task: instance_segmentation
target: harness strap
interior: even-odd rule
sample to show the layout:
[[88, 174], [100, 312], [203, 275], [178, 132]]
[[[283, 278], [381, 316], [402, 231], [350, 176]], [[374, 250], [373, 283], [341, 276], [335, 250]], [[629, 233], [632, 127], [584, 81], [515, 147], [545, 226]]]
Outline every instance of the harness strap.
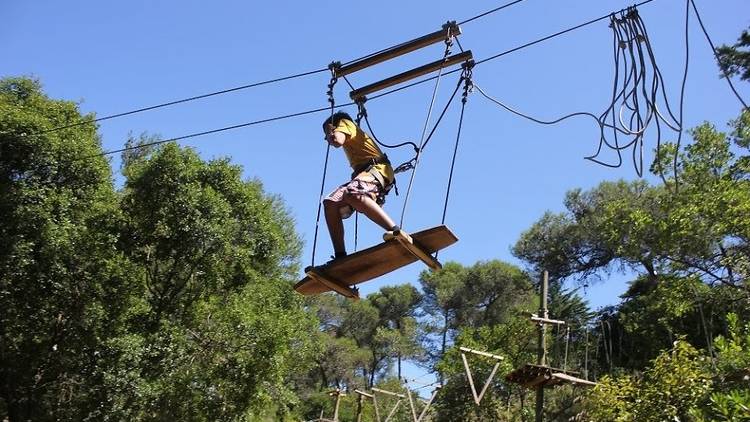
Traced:
[[[374, 167], [379, 164], [391, 164], [386, 154], [383, 154], [382, 156], [370, 159], [369, 161], [355, 168], [352, 174], [352, 178], [354, 178], [359, 174], [365, 172], [371, 175], [380, 186], [384, 192], [378, 197], [380, 197], [378, 202], [383, 203], [385, 202], [385, 197], [390, 191], [390, 190], [396, 186], [396, 182], [395, 178], [391, 183], [386, 183], [386, 181], [382, 174], [376, 169]], [[398, 190], [396, 187], [396, 193], [398, 196]]]
[[372, 158], [360, 165], [354, 168], [352, 175], [352, 179], [355, 176], [360, 173], [369, 171], [374, 165], [381, 164], [386, 164], [390, 165], [391, 164], [386, 154], [384, 154], [381, 156], [376, 158]]

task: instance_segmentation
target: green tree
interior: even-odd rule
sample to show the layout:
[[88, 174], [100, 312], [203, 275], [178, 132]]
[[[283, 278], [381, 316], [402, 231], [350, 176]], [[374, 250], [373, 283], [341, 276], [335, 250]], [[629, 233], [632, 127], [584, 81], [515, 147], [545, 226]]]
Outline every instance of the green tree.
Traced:
[[730, 75], [739, 75], [742, 80], [750, 80], [750, 51], [747, 50], [750, 48], [750, 32], [743, 30], [738, 40], [734, 45], [730, 46], [725, 45], [718, 48], [717, 51], [719, 58], [719, 64], [722, 69]]
[[622, 304], [605, 314], [597, 337], [602, 340], [600, 357], [607, 360], [607, 368], [615, 362], [635, 369], [642, 366], [679, 335], [686, 335], [690, 342], [701, 347], [710, 347], [711, 338], [722, 332], [721, 317], [731, 310], [747, 316], [750, 293], [746, 281], [750, 259], [750, 226], [746, 217], [750, 212], [750, 182], [748, 175], [749, 114], [745, 113], [735, 121], [729, 134], [718, 132], [712, 125], [704, 124], [691, 131], [694, 141], [678, 154], [679, 189], [670, 163], [676, 146], [667, 143], [651, 169], [656, 173], [659, 168], [664, 168], [667, 185], [652, 186], [643, 181], [629, 182], [606, 182], [588, 191], [573, 190], [565, 198], [566, 212], [557, 215], [547, 214], [524, 233], [513, 249], [514, 254], [528, 263], [533, 271], [549, 269], [553, 280], [577, 279], [585, 285], [591, 280], [607, 276], [613, 270], [628, 269], [636, 274]]
[[224, 159], [203, 162], [193, 150], [167, 144], [146, 154], [129, 157], [123, 172], [127, 177], [121, 201], [124, 218], [120, 246], [139, 270], [134, 274], [139, 280], [139, 305], [128, 311], [128, 328], [109, 344], [108, 384], [110, 408], [104, 410], [110, 417], [143, 420], [255, 420], [274, 406], [282, 415], [296, 400], [284, 380], [305, 368], [315, 353], [314, 338], [309, 335], [317, 326], [312, 314], [305, 312], [301, 298], [290, 289], [291, 276], [296, 270], [300, 243], [293, 231], [292, 222], [278, 198], [265, 194], [259, 181], [241, 181], [241, 169]]
[[[457, 346], [450, 348], [443, 359], [438, 364], [438, 369], [449, 379], [440, 391], [436, 401], [436, 420], [441, 421], [463, 420], [470, 421], [499, 420], [515, 420], [513, 414], [522, 413], [527, 403], [528, 393], [517, 385], [506, 383], [505, 376], [512, 370], [535, 359], [537, 338], [534, 326], [529, 320], [527, 313], [517, 310], [504, 323], [476, 328], [465, 328], [456, 339], [456, 345], [489, 352], [504, 357], [479, 407], [474, 401], [460, 351]], [[495, 364], [495, 360], [469, 354], [467, 358], [477, 392], [481, 390]]]
[[458, 263], [447, 262], [440, 271], [432, 272], [423, 271], [418, 278], [423, 290], [423, 301], [420, 308], [428, 318], [425, 325], [426, 339], [426, 349], [428, 360], [432, 365], [443, 356], [459, 327], [457, 315], [462, 308], [464, 299], [463, 294], [465, 283], [465, 268]]
[[93, 125], [76, 126], [61, 130], [51, 129], [94, 117], [82, 116], [74, 102], [52, 100], [43, 94], [39, 82], [24, 78], [8, 78], [0, 81], [0, 259], [0, 404], [10, 421], [66, 419], [79, 420], [98, 406], [102, 398], [98, 375], [100, 340], [110, 337], [119, 325], [119, 315], [129, 304], [129, 266], [115, 247], [119, 215], [109, 164], [102, 155], [98, 136]]
[[379, 311], [381, 326], [376, 334], [379, 338], [380, 343], [387, 344], [386, 348], [391, 351], [392, 356], [396, 358], [397, 376], [401, 380], [401, 365], [404, 358], [418, 357], [421, 350], [418, 340], [417, 307], [421, 300], [421, 296], [415, 287], [408, 284], [398, 286], [388, 286], [381, 288], [379, 292], [369, 295], [368, 299]]
[[586, 395], [584, 403], [586, 420], [597, 421], [605, 420], [612, 421], [628, 421], [635, 420], [647, 422], [652, 421], [678, 420], [682, 421], [691, 420], [691, 416], [707, 398], [711, 387], [711, 381], [707, 365], [708, 359], [686, 341], [677, 341], [672, 349], [661, 353], [644, 372], [642, 378], [637, 378], [626, 375], [614, 378], [606, 377]]
[[423, 272], [419, 277], [424, 293], [421, 309], [430, 318], [425, 325], [426, 340], [425, 348], [428, 354], [428, 361], [433, 365], [443, 356], [455, 337], [464, 328], [477, 328], [502, 323], [513, 315], [513, 309], [520, 304], [527, 304], [533, 293], [529, 276], [515, 266], [496, 260], [479, 262], [470, 267], [464, 267], [456, 263], [447, 263], [442, 270], [433, 273]]

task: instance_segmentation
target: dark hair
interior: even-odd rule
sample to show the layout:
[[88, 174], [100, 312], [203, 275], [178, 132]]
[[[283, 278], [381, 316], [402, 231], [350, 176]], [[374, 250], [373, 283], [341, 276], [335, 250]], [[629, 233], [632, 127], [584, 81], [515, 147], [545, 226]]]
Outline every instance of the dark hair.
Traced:
[[347, 112], [339, 111], [325, 119], [322, 126], [325, 131], [326, 125], [331, 124], [335, 127], [339, 124], [341, 120], [346, 119], [352, 121], [351, 117]]

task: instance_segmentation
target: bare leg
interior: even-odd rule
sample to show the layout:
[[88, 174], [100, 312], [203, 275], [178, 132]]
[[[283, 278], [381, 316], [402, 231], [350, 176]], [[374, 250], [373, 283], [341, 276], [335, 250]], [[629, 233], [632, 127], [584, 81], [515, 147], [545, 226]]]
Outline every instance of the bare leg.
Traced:
[[344, 237], [344, 227], [340, 211], [341, 206], [347, 206], [347, 204], [342, 202], [338, 203], [333, 201], [324, 200], [323, 205], [324, 203], [325, 216], [330, 236], [333, 246], [335, 255], [339, 255], [346, 252]]
[[[371, 198], [365, 195], [360, 195], [344, 194], [343, 200], [357, 211], [362, 213], [385, 230], [392, 230], [395, 224], [385, 211]], [[342, 237], [343, 235], [343, 228], [342, 230]]]

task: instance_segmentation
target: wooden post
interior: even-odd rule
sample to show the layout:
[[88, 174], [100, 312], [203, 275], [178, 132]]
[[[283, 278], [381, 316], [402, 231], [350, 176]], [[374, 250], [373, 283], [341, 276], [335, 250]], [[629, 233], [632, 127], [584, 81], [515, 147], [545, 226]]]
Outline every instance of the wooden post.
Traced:
[[370, 398], [373, 402], [373, 406], [375, 414], [375, 422], [380, 422], [380, 417], [376, 398], [374, 394], [369, 394], [365, 392], [359, 390], [355, 390], [355, 393], [359, 394], [359, 401], [360, 405], [358, 409], [357, 422], [361, 422], [361, 419], [363, 407], [363, 401], [365, 397]]
[[356, 422], [361, 422], [362, 418], [363, 404], [364, 396], [360, 393], [358, 400], [357, 417]]
[[329, 395], [335, 395], [336, 399], [333, 417], [333, 422], [339, 422], [338, 419], [338, 415], [341, 396], [347, 395], [345, 393], [341, 392], [341, 390], [337, 388], [337, 389], [330, 392]]
[[[401, 401], [406, 397], [404, 394], [397, 393], [372, 387], [371, 389], [373, 392], [373, 402], [376, 403], [376, 394], [374, 393], [379, 393], [389, 395], [397, 398], [397, 401], [389, 413], [384, 422], [389, 422], [397, 410], [400, 405]], [[380, 415], [376, 413], [378, 420]]]
[[[544, 320], [549, 320], [547, 303], [548, 287], [548, 272], [545, 270], [543, 274], [543, 278], [541, 286], [540, 299], [540, 314]], [[546, 323], [539, 321], [539, 339], [538, 360], [537, 364], [542, 366], [546, 365]], [[536, 422], [543, 422], [544, 391], [543, 384], [536, 387], [536, 407], [535, 418]]]

